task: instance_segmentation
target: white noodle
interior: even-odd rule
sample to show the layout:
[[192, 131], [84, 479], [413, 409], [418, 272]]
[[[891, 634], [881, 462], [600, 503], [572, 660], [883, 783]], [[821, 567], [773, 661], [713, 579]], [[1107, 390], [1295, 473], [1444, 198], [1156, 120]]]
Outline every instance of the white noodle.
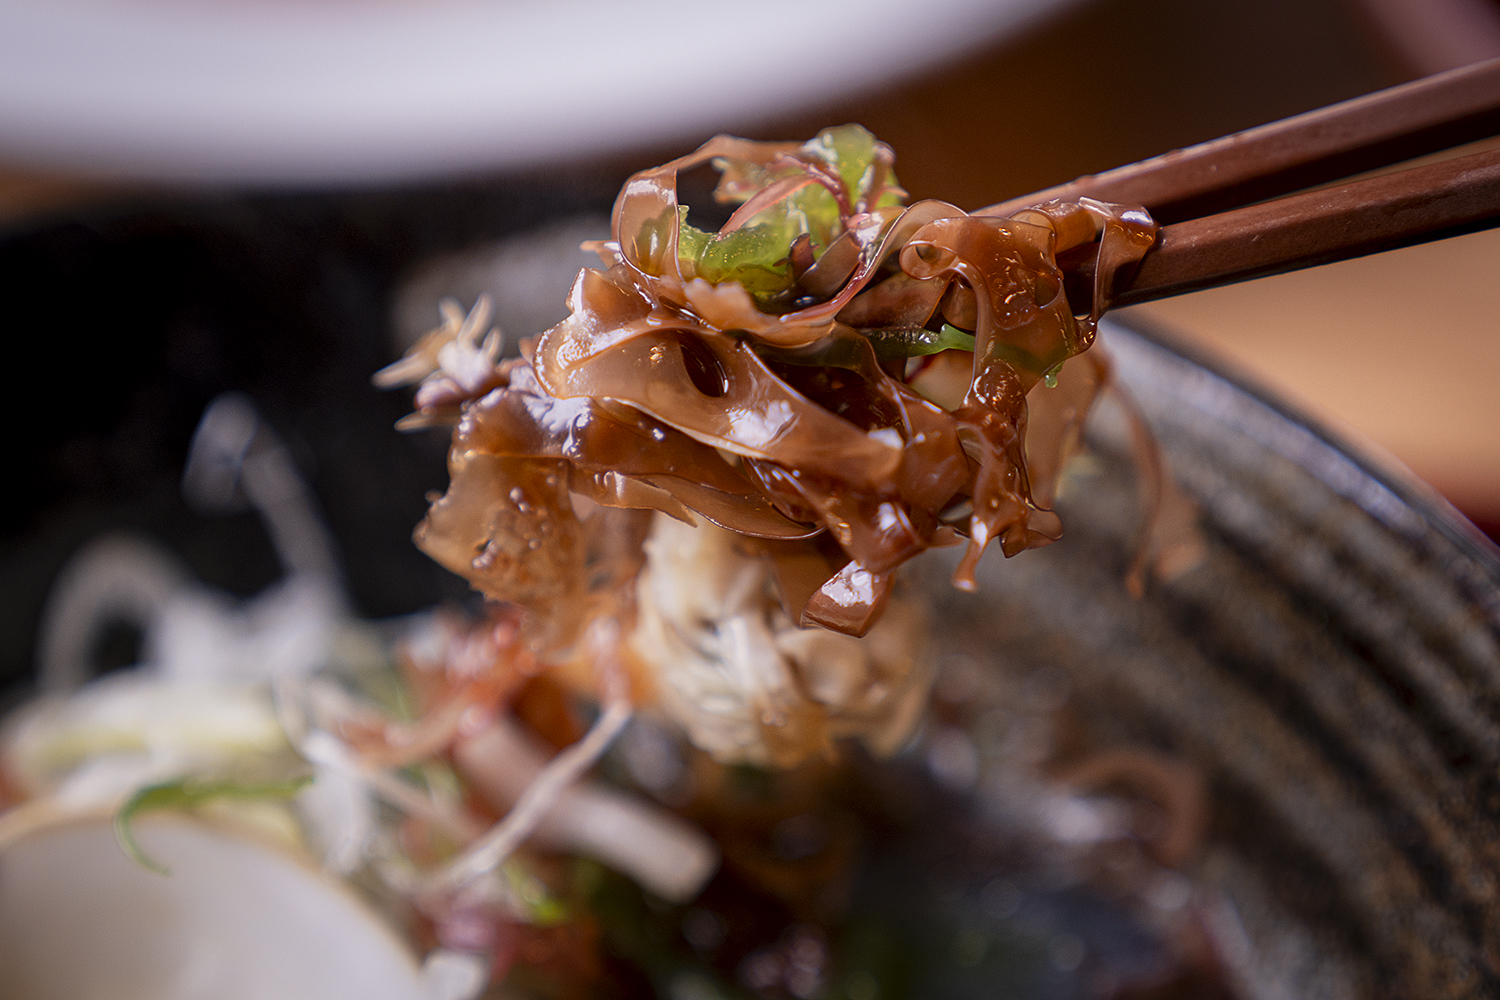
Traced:
[[534, 831], [564, 790], [577, 781], [602, 755], [627, 724], [634, 713], [618, 652], [620, 638], [619, 625], [612, 619], [598, 619], [590, 625], [585, 641], [594, 655], [594, 661], [604, 692], [603, 710], [583, 738], [554, 756], [528, 786], [509, 813], [462, 853], [427, 879], [427, 892], [434, 895], [458, 891], [503, 863]]
[[563, 790], [575, 782], [604, 752], [629, 721], [634, 709], [627, 699], [610, 701], [585, 736], [552, 759], [528, 787], [508, 814], [460, 855], [429, 878], [427, 888], [434, 893], [458, 890], [496, 868], [529, 837]]

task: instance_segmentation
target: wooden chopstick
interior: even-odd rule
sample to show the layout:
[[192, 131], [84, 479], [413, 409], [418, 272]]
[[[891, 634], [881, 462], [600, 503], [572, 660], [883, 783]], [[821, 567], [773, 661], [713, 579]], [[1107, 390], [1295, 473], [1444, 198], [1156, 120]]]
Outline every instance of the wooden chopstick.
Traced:
[[1127, 305], [1459, 235], [1500, 225], [1500, 148], [1294, 195], [1164, 227], [1156, 246], [1112, 298], [1114, 305]]
[[1023, 208], [1053, 199], [1074, 200], [1081, 196], [1145, 207], [1164, 225], [1219, 212], [1500, 134], [1500, 59], [1493, 59], [1436, 75], [1196, 145], [1017, 198], [981, 210], [975, 214], [1007, 216]]
[[[1110, 301], [1126, 305], [1500, 226], [1500, 148], [1309, 190], [1304, 189], [1500, 134], [1500, 58], [1462, 68], [1174, 152], [992, 206], [975, 214], [1004, 216], [1047, 200], [1084, 197], [1144, 206], [1164, 225], [1157, 244], [1132, 274], [1122, 274]], [[1087, 260], [1069, 273], [1069, 292], [1091, 288]]]

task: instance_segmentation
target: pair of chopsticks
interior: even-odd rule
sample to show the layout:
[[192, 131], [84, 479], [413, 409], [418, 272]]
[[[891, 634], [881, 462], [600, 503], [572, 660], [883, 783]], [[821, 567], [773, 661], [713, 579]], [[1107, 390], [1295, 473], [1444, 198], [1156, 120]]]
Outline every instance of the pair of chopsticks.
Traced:
[[1500, 58], [1457, 69], [1068, 183], [980, 210], [979, 214], [1004, 216], [1047, 200], [1086, 197], [1147, 208], [1163, 226], [1157, 245], [1114, 291], [1113, 305], [1127, 305], [1500, 226], [1500, 147], [1318, 187], [1500, 135]]

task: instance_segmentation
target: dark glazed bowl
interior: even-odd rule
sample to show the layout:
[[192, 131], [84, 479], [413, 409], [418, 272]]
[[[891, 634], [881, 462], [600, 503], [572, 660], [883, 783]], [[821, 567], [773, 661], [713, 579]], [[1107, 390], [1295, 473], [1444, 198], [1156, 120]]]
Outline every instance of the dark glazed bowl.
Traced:
[[[1093, 473], [1069, 492], [1062, 508], [1067, 534], [1060, 544], [1013, 559], [986, 558], [978, 596], [958, 593], [933, 576], [944, 655], [973, 658], [1013, 677], [1049, 677], [1066, 689], [1069, 711], [1092, 754], [1141, 749], [1196, 770], [1207, 787], [1208, 823], [1183, 870], [1233, 918], [1217, 945], [1237, 992], [1250, 997], [1479, 997], [1500, 993], [1500, 552], [1448, 506], [1402, 471], [1382, 468], [1289, 409], [1138, 330], [1107, 323], [1101, 340], [1148, 417], [1178, 483], [1200, 507], [1206, 555], [1194, 569], [1150, 584], [1139, 601], [1122, 586], [1140, 508], [1120, 409], [1104, 405], [1089, 426]], [[1015, 810], [996, 775], [1005, 758], [1002, 740], [988, 753], [982, 726], [976, 739], [997, 811]]]

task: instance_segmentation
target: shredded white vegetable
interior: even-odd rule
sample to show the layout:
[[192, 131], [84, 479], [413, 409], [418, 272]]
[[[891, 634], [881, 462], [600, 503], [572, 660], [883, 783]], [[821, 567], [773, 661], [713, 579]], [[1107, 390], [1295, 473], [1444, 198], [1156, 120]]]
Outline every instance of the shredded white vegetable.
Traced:
[[629, 722], [633, 709], [627, 698], [616, 698], [606, 703], [602, 712], [582, 739], [561, 752], [544, 768], [507, 815], [461, 854], [427, 879], [428, 892], [435, 895], [457, 891], [496, 868], [529, 837], [554, 803], [560, 792], [578, 780], [587, 769], [594, 764]]

